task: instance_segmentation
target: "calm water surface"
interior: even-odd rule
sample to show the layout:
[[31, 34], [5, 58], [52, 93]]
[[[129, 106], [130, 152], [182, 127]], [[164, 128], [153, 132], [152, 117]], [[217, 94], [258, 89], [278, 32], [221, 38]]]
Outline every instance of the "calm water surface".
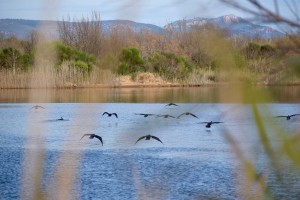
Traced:
[[[0, 165], [0, 199], [31, 199], [34, 180], [35, 171], [40, 162], [43, 169], [40, 186], [43, 193], [58, 200], [57, 191], [63, 190], [63, 181], [58, 184], [55, 180], [66, 180], [75, 178], [68, 199], [209, 199], [240, 199], [241, 167], [235, 158], [231, 146], [225, 138], [225, 133], [230, 133], [242, 148], [257, 164], [258, 172], [266, 173], [267, 165], [253, 118], [250, 105], [233, 102], [218, 102], [220, 88], [186, 88], [186, 90], [167, 88], [161, 90], [156, 88], [145, 89], [137, 88], [133, 89], [90, 90], [58, 90], [43, 91], [11, 90], [1, 91], [0, 118]], [[257, 105], [260, 111], [268, 110], [269, 115], [262, 115], [276, 124], [288, 134], [294, 134], [299, 129], [300, 117], [288, 121], [281, 118], [273, 118], [273, 116], [294, 113], [300, 109], [296, 95], [285, 89], [283, 90], [273, 89], [274, 101]], [[277, 185], [272, 174], [267, 177], [272, 190], [285, 199], [298, 199], [300, 191], [300, 177], [287, 171], [283, 181], [289, 182], [289, 187], [283, 188]], [[145, 118], [134, 113], [170, 114], [176, 117], [187, 111], [195, 114], [198, 118], [185, 115], [179, 118], [164, 118], [152, 116]], [[138, 138], [148, 134], [155, 135], [161, 139], [164, 145], [154, 139], [142, 140], [135, 144]], [[103, 139], [103, 147], [99, 140], [86, 137], [80, 140], [84, 133], [92, 133], [100, 135]], [[207, 128], [200, 122], [211, 121], [225, 122]], [[271, 127], [267, 131], [274, 145], [278, 142]], [[119, 118], [103, 116], [104, 111], [117, 113]], [[178, 102], [179, 106], [169, 107], [165, 106], [166, 102]], [[37, 104], [42, 106], [46, 109], [30, 109]], [[42, 159], [39, 163], [35, 155]], [[66, 119], [61, 122], [60, 117]]]

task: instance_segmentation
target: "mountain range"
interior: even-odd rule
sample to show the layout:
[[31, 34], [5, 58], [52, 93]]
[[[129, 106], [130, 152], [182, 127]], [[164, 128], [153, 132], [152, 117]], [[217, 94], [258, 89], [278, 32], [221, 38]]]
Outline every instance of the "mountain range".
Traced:
[[[180, 29], [180, 25], [185, 24], [188, 29], [194, 26], [202, 26], [207, 24], [211, 24], [220, 28], [227, 30], [230, 36], [251, 37], [259, 37], [268, 38], [279, 37], [284, 36], [284, 33], [278, 31], [270, 27], [251, 23], [240, 17], [233, 15], [226, 15], [221, 17], [213, 18], [199, 18], [187, 19], [175, 21], [165, 25], [164, 27], [161, 27], [151, 24], [140, 23], [132, 21], [126, 20], [105, 20], [101, 21], [102, 25], [103, 32], [109, 34], [109, 32], [117, 28], [128, 28], [135, 32], [139, 32], [143, 30], [147, 30], [154, 33], [161, 34], [168, 30], [178, 31]], [[32, 31], [38, 29], [42, 25], [44, 32], [49, 37], [54, 39], [58, 38], [58, 25], [62, 21], [35, 20], [13, 19], [0, 19], [0, 33], [5, 37], [15, 36], [19, 38], [24, 39], [28, 37]], [[68, 22], [71, 23], [77, 23], [75, 22]]]

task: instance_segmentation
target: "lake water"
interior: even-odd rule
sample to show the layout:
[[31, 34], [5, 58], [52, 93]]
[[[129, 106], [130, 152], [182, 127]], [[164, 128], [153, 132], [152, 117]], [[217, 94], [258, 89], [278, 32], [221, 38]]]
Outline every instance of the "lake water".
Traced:
[[[234, 102], [219, 102], [219, 88], [210, 87], [206, 88], [147, 88], [56, 90], [1, 90], [0, 117], [0, 164], [0, 199], [25, 199], [40, 198], [44, 195], [51, 199], [243, 199], [241, 195], [243, 178], [241, 166], [232, 150], [232, 146], [226, 138], [226, 134], [230, 134], [248, 157], [255, 161], [258, 172], [264, 174], [273, 193], [282, 199], [298, 199], [300, 192], [300, 176], [292, 171], [286, 170], [280, 184], [276, 179], [275, 175], [270, 172], [253, 117], [251, 105]], [[298, 88], [292, 88], [292, 92], [286, 88], [272, 88], [273, 101], [259, 103], [258, 108], [265, 120], [291, 135], [297, 133], [300, 125], [300, 117], [295, 117], [288, 121], [283, 118], [274, 118], [274, 116], [295, 113], [300, 109]], [[169, 114], [176, 117], [185, 112], [192, 112], [197, 118], [185, 114], [178, 119], [150, 116], [146, 118], [134, 113], [149, 113], [157, 115]], [[275, 145], [279, 142], [274, 130], [271, 126], [266, 128], [271, 142]], [[103, 147], [98, 139], [80, 138], [87, 133], [97, 134], [103, 138]], [[140, 141], [136, 143], [137, 139], [148, 134], [159, 137], [163, 144], [154, 139]], [[205, 128], [204, 121], [216, 121], [224, 123], [213, 124], [211, 128]], [[117, 112], [118, 118], [101, 115], [105, 112]], [[177, 102], [178, 106], [166, 106], [166, 102]], [[42, 194], [31, 193], [38, 187]], [[35, 104], [45, 108], [34, 109]], [[62, 117], [66, 120], [57, 120]], [[250, 191], [254, 188], [245, 188]]]

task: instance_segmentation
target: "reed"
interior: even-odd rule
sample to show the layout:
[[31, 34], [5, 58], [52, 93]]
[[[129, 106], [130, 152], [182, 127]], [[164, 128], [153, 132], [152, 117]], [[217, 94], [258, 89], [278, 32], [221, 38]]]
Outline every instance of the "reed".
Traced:
[[[233, 98], [240, 103], [250, 105], [252, 114], [256, 125], [259, 141], [256, 147], [261, 149], [266, 158], [266, 171], [258, 168], [258, 162], [254, 152], [245, 152], [244, 148], [238, 143], [233, 134], [225, 130], [224, 133], [226, 141], [231, 145], [232, 152], [242, 167], [242, 174], [238, 175], [240, 187], [240, 198], [245, 199], [276, 199], [280, 198], [270, 183], [268, 173], [275, 174], [275, 182], [283, 191], [288, 193], [291, 188], [295, 188], [284, 175], [288, 169], [298, 175], [300, 164], [300, 137], [298, 132], [292, 135], [287, 135], [282, 128], [275, 124], [267, 109], [263, 110], [257, 109], [260, 103], [273, 98], [270, 94], [262, 92], [259, 88], [252, 84], [252, 81], [262, 80], [270, 82], [267, 75], [273, 74], [273, 58], [267, 58], [253, 59], [241, 65], [236, 60], [237, 51], [229, 40], [225, 39], [221, 33], [215, 30], [207, 30], [204, 38], [202, 33], [196, 31], [192, 33], [191, 37], [186, 37], [188, 33], [183, 32], [166, 41], [175, 42], [164, 45], [162, 49], [172, 49], [172, 53], [181, 55], [185, 58], [190, 55], [189, 50], [193, 50], [193, 56], [200, 60], [206, 60], [198, 68], [193, 70], [188, 76], [186, 84], [205, 84], [217, 81], [226, 81], [230, 89], [220, 92], [220, 101], [228, 102], [228, 100]], [[111, 71], [100, 67], [90, 73], [88, 78], [79, 70], [73, 67], [71, 63], [63, 62], [59, 70], [54, 68], [55, 58], [49, 63], [44, 63], [45, 52], [39, 55], [35, 63], [35, 69], [27, 72], [0, 71], [0, 77], [5, 77], [0, 79], [1, 88], [36, 88], [86, 86], [101, 84], [114, 84], [115, 74]], [[44, 155], [43, 143], [45, 138], [41, 137], [36, 141], [41, 144], [38, 152], [26, 152], [29, 159], [25, 161], [24, 178], [30, 180], [33, 174], [32, 193], [28, 196], [24, 190], [24, 198], [35, 199], [74, 199], [70, 196], [75, 186], [75, 179], [80, 161], [81, 153], [76, 151], [71, 154], [62, 154], [58, 167], [55, 172], [55, 176], [47, 195], [41, 188], [41, 178], [43, 174], [42, 168]], [[139, 181], [139, 174], [132, 164], [135, 183], [138, 191], [138, 198], [149, 198]], [[160, 37], [152, 37], [153, 45], [142, 53], [142, 55], [150, 55], [161, 50]], [[37, 128], [35, 124], [29, 122], [28, 131], [33, 135], [47, 129], [41, 125]], [[112, 57], [108, 56], [98, 60], [101, 65], [106, 65]], [[158, 199], [165, 198], [166, 191], [161, 191], [153, 196]], [[203, 68], [211, 64], [212, 59], [216, 64], [217, 69]], [[272, 130], [271, 135], [277, 139], [278, 144], [273, 144], [268, 130]], [[123, 47], [124, 43], [115, 38], [113, 40]], [[280, 80], [280, 73], [275, 73], [274, 77]], [[88, 117], [94, 121], [97, 117], [92, 115]], [[194, 44], [201, 45], [201, 48], [196, 49]], [[71, 130], [70, 135], [80, 130]], [[113, 63], [109, 67], [117, 68]], [[116, 59], [112, 58], [113, 62], [117, 63]], [[78, 108], [78, 113], [84, 111]], [[87, 122], [77, 121], [78, 124]], [[182, 44], [186, 48], [179, 48]], [[31, 160], [35, 164], [33, 169]], [[66, 142], [65, 146], [72, 145]], [[155, 183], [159, 186], [160, 180]], [[91, 125], [90, 130], [94, 129]]]

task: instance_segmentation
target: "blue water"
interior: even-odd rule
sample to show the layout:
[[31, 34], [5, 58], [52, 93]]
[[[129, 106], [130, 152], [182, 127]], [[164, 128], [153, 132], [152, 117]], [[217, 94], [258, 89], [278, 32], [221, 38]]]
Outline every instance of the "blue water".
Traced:
[[[250, 105], [211, 103], [183, 103], [176, 107], [168, 107], [160, 103], [45, 103], [39, 104], [46, 109], [30, 109], [37, 104], [22, 103], [0, 104], [0, 165], [0, 199], [32, 199], [34, 188], [39, 188], [42, 195], [52, 199], [243, 199], [240, 192], [242, 171], [241, 165], [236, 158], [225, 135], [230, 134], [245, 153], [257, 163], [257, 169], [262, 173], [266, 172], [268, 164], [260, 144]], [[297, 133], [300, 123], [300, 117], [296, 117], [289, 121], [274, 116], [295, 113], [299, 108], [299, 104], [263, 104], [258, 106], [264, 120], [276, 124], [277, 129], [283, 129], [287, 135]], [[290, 188], [282, 188], [274, 179], [274, 175], [267, 173], [270, 187], [278, 196], [287, 199], [297, 199], [300, 192], [300, 176], [286, 172], [284, 181], [290, 182]], [[188, 111], [193, 113], [199, 117], [183, 116], [179, 119], [150, 116], [146, 118], [135, 113], [169, 114], [176, 117]], [[163, 144], [153, 139], [140, 141], [136, 144], [137, 139], [148, 134], [154, 135], [160, 138]], [[104, 143], [103, 147], [98, 139], [81, 138], [83, 134], [92, 133], [101, 136]], [[275, 146], [278, 142], [275, 131], [270, 127], [267, 131], [271, 140]], [[210, 120], [224, 122], [207, 128], [201, 122]], [[118, 113], [118, 118], [102, 116], [105, 111]], [[70, 180], [72, 188], [65, 187], [64, 182]], [[36, 173], [40, 165], [42, 173]], [[33, 174], [41, 174], [41, 177], [34, 177]], [[38, 186], [34, 185], [34, 180], [38, 180]], [[56, 120], [63, 116], [64, 120]]]

